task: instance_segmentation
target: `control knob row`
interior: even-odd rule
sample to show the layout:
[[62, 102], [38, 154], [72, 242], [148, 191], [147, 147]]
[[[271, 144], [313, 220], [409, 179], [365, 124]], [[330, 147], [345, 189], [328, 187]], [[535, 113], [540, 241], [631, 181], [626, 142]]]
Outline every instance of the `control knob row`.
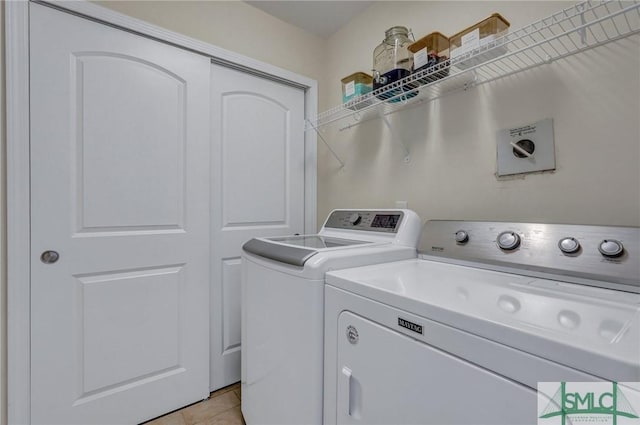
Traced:
[[[620, 241], [612, 239], [605, 239], [600, 242], [598, 246], [598, 250], [604, 257], [615, 258], [621, 256], [624, 251], [624, 246]], [[570, 237], [565, 237], [559, 241], [558, 246], [561, 251], [567, 254], [573, 254], [578, 252], [581, 248], [581, 246], [577, 239]]]
[[[499, 234], [497, 239], [497, 243], [500, 248], [504, 250], [512, 250], [518, 247], [521, 241], [520, 236], [516, 233], [511, 231], [507, 231]], [[458, 230], [455, 234], [455, 241], [459, 244], [466, 244], [469, 240], [469, 233], [463, 230]]]
[[[615, 258], [621, 256], [624, 252], [624, 247], [621, 241], [611, 239], [603, 239], [598, 246], [599, 251], [604, 257]], [[521, 237], [515, 231], [506, 231], [499, 234], [496, 241], [498, 246], [503, 250], [508, 251], [514, 250], [520, 246], [521, 242]], [[563, 253], [572, 254], [579, 252], [581, 248], [579, 241], [575, 238], [571, 237], [563, 237], [558, 243], [558, 247]], [[455, 241], [459, 244], [466, 244], [469, 240], [469, 235], [467, 231], [459, 230], [455, 234]]]

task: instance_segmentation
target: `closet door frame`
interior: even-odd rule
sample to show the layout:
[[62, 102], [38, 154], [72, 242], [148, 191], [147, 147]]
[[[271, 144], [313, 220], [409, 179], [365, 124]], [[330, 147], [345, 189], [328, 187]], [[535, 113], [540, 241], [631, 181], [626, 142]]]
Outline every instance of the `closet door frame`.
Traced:
[[[30, 424], [30, 208], [29, 103], [29, 0], [4, 2], [5, 12], [6, 106], [7, 245], [7, 407], [9, 424]], [[305, 119], [313, 119], [317, 113], [317, 81], [283, 69], [156, 26], [85, 1], [59, 3], [48, 0], [35, 2], [140, 35], [211, 57], [212, 61], [301, 88], [305, 91]], [[316, 233], [317, 155], [316, 150], [317, 136], [315, 132], [305, 131], [305, 168], [304, 233]]]

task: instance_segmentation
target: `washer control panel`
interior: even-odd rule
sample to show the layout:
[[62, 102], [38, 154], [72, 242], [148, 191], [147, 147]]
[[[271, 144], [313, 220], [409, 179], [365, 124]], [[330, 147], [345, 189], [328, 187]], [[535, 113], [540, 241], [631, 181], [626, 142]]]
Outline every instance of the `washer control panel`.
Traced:
[[602, 281], [592, 283], [596, 286], [602, 286], [640, 293], [640, 227], [569, 225], [529, 223], [430, 220], [426, 222], [423, 228], [419, 249], [421, 256], [434, 256], [521, 269], [522, 274], [537, 273], [560, 275], [561, 279], [581, 283], [585, 280]]
[[324, 225], [325, 228], [346, 229], [352, 230], [371, 231], [389, 233], [397, 233], [404, 216], [404, 212], [400, 210], [335, 210], [330, 215]]

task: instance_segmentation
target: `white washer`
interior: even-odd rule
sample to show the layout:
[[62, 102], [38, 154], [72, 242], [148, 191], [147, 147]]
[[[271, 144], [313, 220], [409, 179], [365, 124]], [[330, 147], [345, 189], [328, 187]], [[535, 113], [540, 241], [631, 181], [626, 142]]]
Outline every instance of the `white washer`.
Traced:
[[509, 425], [537, 423], [537, 387], [537, 382], [599, 381], [640, 382], [640, 228], [482, 222], [428, 221], [423, 228], [418, 258], [327, 273], [325, 295], [325, 424], [474, 424]]
[[242, 411], [247, 424], [322, 424], [324, 281], [326, 271], [412, 258], [415, 258], [421, 223], [415, 211], [403, 210], [336, 210], [331, 213], [317, 235], [308, 235], [252, 239], [243, 246], [242, 265], [241, 379], [242, 387]]

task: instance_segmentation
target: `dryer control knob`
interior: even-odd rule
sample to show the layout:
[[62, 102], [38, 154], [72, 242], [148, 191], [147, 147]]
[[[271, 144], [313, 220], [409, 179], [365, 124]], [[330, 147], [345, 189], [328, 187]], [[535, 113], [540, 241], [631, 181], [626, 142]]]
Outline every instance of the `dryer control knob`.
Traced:
[[362, 219], [362, 218], [359, 213], [354, 213], [350, 215], [348, 220], [352, 225], [356, 225], [360, 223]]
[[512, 231], [506, 231], [499, 234], [497, 239], [497, 243], [500, 248], [507, 251], [513, 250], [517, 248], [520, 244], [521, 240], [520, 236], [516, 233]]
[[469, 240], [469, 236], [467, 232], [463, 230], [458, 230], [455, 234], [455, 238], [456, 242], [460, 244], [464, 244], [468, 242]]
[[572, 254], [577, 253], [580, 249], [580, 243], [575, 238], [571, 237], [564, 237], [558, 242], [558, 246], [560, 250], [564, 253], [568, 254]]
[[601, 241], [598, 247], [598, 249], [603, 256], [613, 258], [618, 257], [622, 255], [624, 251], [624, 246], [620, 241], [611, 239], [606, 239]]

